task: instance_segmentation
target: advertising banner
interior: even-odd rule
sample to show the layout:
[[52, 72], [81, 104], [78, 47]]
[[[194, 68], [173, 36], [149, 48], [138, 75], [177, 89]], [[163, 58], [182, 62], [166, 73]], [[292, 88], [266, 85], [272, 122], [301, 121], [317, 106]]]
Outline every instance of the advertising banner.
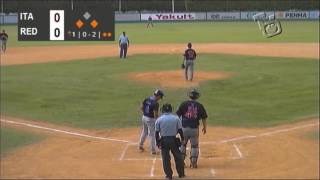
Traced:
[[264, 18], [268, 19], [267, 18], [274, 15], [274, 12], [272, 11], [262, 12], [264, 11], [243, 11], [245, 12], [241, 12], [240, 15], [241, 20], [253, 20], [254, 15], [263, 13], [267, 16]]
[[196, 20], [196, 18], [195, 13], [153, 13], [149, 14], [149, 13], [147, 14], [141, 14], [141, 21], [147, 21], [150, 16], [154, 21], [181, 21]]
[[207, 15], [207, 20], [239, 20], [240, 18], [240, 12], [208, 12]]
[[320, 19], [320, 15], [319, 11], [310, 11], [309, 16], [310, 19]]
[[309, 11], [277, 11], [275, 14], [277, 19], [309, 19]]

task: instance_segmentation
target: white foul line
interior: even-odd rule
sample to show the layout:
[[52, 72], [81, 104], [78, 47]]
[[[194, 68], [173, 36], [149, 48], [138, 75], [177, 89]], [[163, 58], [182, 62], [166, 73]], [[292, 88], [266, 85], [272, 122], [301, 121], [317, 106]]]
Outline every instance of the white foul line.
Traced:
[[260, 137], [273, 135], [276, 134], [282, 133], [295, 130], [314, 126], [318, 126], [320, 124], [318, 123], [313, 123], [311, 124], [303, 125], [290, 128], [277, 130], [268, 132], [262, 133], [258, 135], [249, 135], [237, 137], [229, 139], [222, 140], [217, 142], [215, 141], [200, 142], [200, 144], [221, 144], [225, 143], [238, 141], [242, 140], [246, 140]]
[[210, 170], [211, 175], [214, 176], [216, 175], [216, 173], [214, 169], [212, 167]]
[[150, 177], [154, 177], [155, 166], [156, 158], [154, 158], [152, 162], [152, 164], [150, 172]]
[[239, 148], [236, 144], [233, 144], [234, 147], [239, 157], [240, 160], [243, 156]]
[[129, 143], [129, 141], [123, 140], [118, 139], [110, 138], [95, 136], [88, 135], [80, 133], [68, 131], [56, 129], [54, 128], [50, 128], [42, 126], [30, 124], [28, 123], [17, 122], [8, 120], [1, 119], [1, 122], [13, 124], [26, 126], [34, 128], [46, 130], [51, 131], [57, 132], [70, 135], [84, 137], [94, 139], [104, 140], [111, 141], [127, 143]]
[[319, 123], [314, 123], [316, 124], [310, 124], [299, 126], [286, 129], [282, 129], [274, 131], [263, 133], [258, 136], [269, 136], [275, 134], [286, 132], [298, 129], [309, 127], [317, 125], [319, 125]]

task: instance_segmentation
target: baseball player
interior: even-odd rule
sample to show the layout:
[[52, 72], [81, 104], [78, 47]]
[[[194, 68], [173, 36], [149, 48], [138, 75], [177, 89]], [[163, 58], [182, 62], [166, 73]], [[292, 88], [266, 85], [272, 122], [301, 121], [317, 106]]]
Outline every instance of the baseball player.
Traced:
[[127, 52], [128, 47], [129, 49], [129, 38], [127, 37], [125, 32], [124, 32], [120, 35], [119, 40], [120, 54], [120, 58], [126, 58]]
[[[161, 107], [162, 115], [157, 119], [155, 124], [156, 138], [157, 145], [161, 151], [163, 166], [164, 171], [167, 179], [172, 179], [173, 172], [172, 171], [170, 159], [170, 150], [173, 155], [175, 160], [177, 173], [178, 173], [180, 178], [185, 177], [184, 168], [183, 157], [178, 147], [182, 144], [180, 142], [184, 140], [181, 122], [177, 116], [172, 113], [173, 107], [169, 104], [165, 104]], [[180, 139], [175, 137], [179, 132]]]
[[1, 34], [0, 32], [0, 42], [1, 46], [0, 53], [2, 50], [5, 54], [7, 41], [8, 39], [8, 35], [5, 31], [4, 29]]
[[181, 151], [183, 155], [184, 160], [185, 159], [186, 153], [186, 147], [189, 140], [190, 140], [191, 147], [190, 156], [190, 168], [197, 168], [197, 163], [199, 152], [199, 122], [201, 118], [203, 126], [202, 130], [203, 134], [205, 134], [207, 125], [206, 120], [208, 116], [204, 107], [202, 104], [196, 101], [200, 96], [200, 94], [197, 90], [193, 89], [188, 94], [190, 99], [181, 103], [176, 113], [180, 118], [182, 120], [182, 124], [184, 137], [184, 141], [182, 142]]
[[147, 28], [148, 28], [150, 24], [153, 28], [154, 24], [153, 26], [153, 21], [151, 16], [149, 16], [148, 19]]
[[196, 53], [194, 49], [192, 49], [192, 44], [189, 42], [187, 46], [188, 48], [185, 50], [184, 55], [184, 61], [181, 67], [185, 69], [185, 79], [191, 81], [193, 80], [194, 64], [194, 62], [196, 58]]
[[143, 126], [140, 138], [139, 144], [139, 148], [140, 152], [144, 151], [143, 145], [148, 134], [150, 141], [151, 154], [155, 155], [156, 153], [156, 148], [155, 129], [155, 122], [158, 117], [158, 113], [159, 105], [158, 101], [163, 98], [164, 94], [161, 90], [157, 89], [154, 93], [153, 96], [151, 96], [145, 99], [144, 100], [141, 107], [141, 110], [143, 114], [142, 118], [142, 122]]

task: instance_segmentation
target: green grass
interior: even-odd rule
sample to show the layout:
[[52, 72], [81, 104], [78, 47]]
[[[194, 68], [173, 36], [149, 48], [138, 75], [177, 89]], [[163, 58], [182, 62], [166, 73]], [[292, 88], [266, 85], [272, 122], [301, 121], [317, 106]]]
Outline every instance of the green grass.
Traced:
[[42, 140], [46, 137], [36, 135], [29, 133], [24, 132], [15, 130], [16, 129], [0, 127], [2, 128], [0, 130], [1, 136], [1, 157], [6, 156], [6, 155], [19, 147], [25, 146]]
[[270, 38], [264, 37], [258, 27], [257, 23], [252, 21], [246, 21], [244, 22], [191, 22], [183, 23], [185, 22], [167, 23], [156, 23], [155, 28], [149, 29], [146, 28], [146, 24], [142, 23], [124, 23], [116, 24], [116, 42], [76, 42], [40, 41], [36, 42], [24, 41], [17, 42], [17, 26], [4, 26], [9, 35], [8, 47], [23, 46], [62, 45], [77, 45], [100, 44], [105, 44], [116, 43], [121, 32], [126, 31], [132, 44], [151, 43], [183, 43], [192, 42], [201, 43], [224, 42], [304, 42], [319, 42], [319, 21], [281, 21], [283, 31], [281, 35]]
[[[1, 67], [1, 112], [5, 115], [42, 120], [65, 125], [86, 128], [98, 128], [128, 127], [140, 125], [140, 115], [139, 108], [140, 104], [145, 97], [151, 94], [156, 87], [127, 80], [125, 77], [128, 72], [140, 72], [154, 70], [171, 70], [179, 68], [181, 56], [177, 55], [131, 55], [127, 61], [121, 61], [117, 58], [106, 58], [89, 61], [85, 60], [68, 62], [41, 64], [7, 66]], [[305, 117], [318, 116], [319, 100], [319, 84], [318, 80], [319, 72], [319, 61], [287, 58], [275, 58], [233, 55], [200, 54], [196, 66], [196, 70], [211, 71], [222, 71], [233, 72], [235, 76], [226, 80], [205, 82], [198, 88], [202, 94], [200, 100], [207, 109], [209, 116], [208, 122], [212, 125], [237, 126], [248, 127], [261, 127], [293, 122]], [[187, 89], [164, 89], [166, 95], [163, 101], [172, 103], [175, 107], [186, 98]]]

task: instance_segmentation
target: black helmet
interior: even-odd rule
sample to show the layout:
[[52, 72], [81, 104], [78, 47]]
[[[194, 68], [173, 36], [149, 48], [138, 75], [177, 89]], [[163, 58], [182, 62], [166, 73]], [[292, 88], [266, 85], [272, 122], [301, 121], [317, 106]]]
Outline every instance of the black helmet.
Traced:
[[193, 89], [188, 93], [190, 94], [188, 94], [190, 98], [194, 100], [199, 98], [200, 97], [200, 93], [195, 89]]
[[160, 96], [161, 100], [163, 98], [164, 94], [162, 90], [158, 89], [156, 91], [155, 89], [154, 95], [156, 96]]
[[187, 46], [189, 48], [193, 47], [192, 46], [191, 42], [189, 42]]
[[170, 105], [172, 104], [166, 103], [164, 104], [163, 105], [161, 109], [162, 113], [171, 113], [173, 110], [172, 106]]

